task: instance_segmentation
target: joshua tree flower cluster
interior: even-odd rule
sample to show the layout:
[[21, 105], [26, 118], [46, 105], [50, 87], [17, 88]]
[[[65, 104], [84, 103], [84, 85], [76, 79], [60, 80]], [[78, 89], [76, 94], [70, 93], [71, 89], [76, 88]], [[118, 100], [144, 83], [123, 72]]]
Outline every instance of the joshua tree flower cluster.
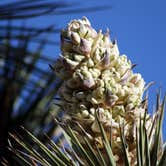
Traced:
[[[83, 126], [85, 130], [94, 141], [98, 143], [98, 145], [102, 150], [102, 146], [99, 128], [95, 114], [96, 111], [99, 116], [99, 120], [103, 125], [106, 131], [111, 129], [111, 138], [107, 137], [112, 140], [112, 149], [117, 163], [120, 163], [121, 157], [119, 147], [121, 143], [119, 125], [123, 123], [124, 125], [124, 133], [128, 146], [128, 154], [131, 162], [134, 166], [136, 151], [135, 144], [136, 137], [135, 128], [139, 121], [139, 117], [144, 115], [145, 110], [141, 106], [142, 97], [143, 95], [145, 82], [139, 73], [134, 73], [132, 69], [134, 65], [128, 59], [125, 55], [120, 55], [116, 41], [110, 41], [109, 29], [103, 34], [101, 30], [97, 33], [92, 27], [89, 21], [85, 16], [81, 20], [72, 20], [68, 25], [61, 33], [61, 48], [62, 54], [59, 59], [57, 59], [55, 66], [55, 73], [64, 81], [59, 92], [62, 107], [71, 118], [72, 119], [79, 122]], [[147, 114], [147, 129], [150, 124], [150, 116]]]

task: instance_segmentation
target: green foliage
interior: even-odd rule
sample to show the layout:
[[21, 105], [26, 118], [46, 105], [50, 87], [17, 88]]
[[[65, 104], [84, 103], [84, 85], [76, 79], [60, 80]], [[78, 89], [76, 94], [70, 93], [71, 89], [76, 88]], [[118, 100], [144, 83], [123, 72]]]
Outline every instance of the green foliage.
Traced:
[[28, 20], [37, 19], [40, 15], [40, 19], [46, 16], [55, 15], [64, 15], [86, 11], [104, 10], [104, 6], [93, 6], [88, 8], [82, 7], [80, 8], [79, 4], [61, 2], [37, 0], [38, 1], [26, 0], [21, 1], [17, 0], [7, 3], [1, 1], [0, 8], [0, 61], [0, 133], [0, 161], [5, 156], [10, 163], [10, 155], [6, 148], [8, 144], [7, 140], [9, 131], [15, 131], [19, 132], [19, 126], [22, 125], [32, 132], [39, 136], [44, 140], [44, 135], [40, 133], [44, 129], [46, 133], [50, 136], [56, 131], [56, 125], [53, 125], [53, 121], [52, 114], [59, 114], [57, 107], [52, 107], [48, 110], [48, 106], [56, 94], [61, 83], [55, 76], [49, 67], [43, 67], [53, 63], [54, 63], [55, 58], [45, 54], [44, 49], [49, 46], [54, 46], [55, 50], [58, 42], [49, 39], [49, 35], [54, 35], [60, 30], [55, 28], [56, 21], [51, 25], [42, 24], [44, 25], [41, 27], [37, 27], [34, 25], [25, 25], [30, 22]]
[[[11, 134], [10, 143], [10, 150], [17, 155], [15, 155], [15, 160], [21, 164], [36, 165], [39, 163], [42, 165], [97, 165], [105, 166], [108, 165], [116, 165], [113, 154], [111, 149], [111, 145], [107, 138], [106, 133], [103, 127], [98, 118], [98, 115], [96, 111], [96, 118], [98, 119], [98, 123], [102, 137], [102, 142], [104, 146], [104, 150], [101, 150], [97, 145], [92, 143], [83, 127], [77, 122], [76, 124], [84, 134], [83, 140], [80, 141], [80, 137], [75, 131], [71, 129], [69, 121], [63, 122], [65, 123], [55, 120], [55, 122], [61, 127], [66, 138], [67, 146], [59, 140], [56, 144], [50, 139], [46, 137], [48, 140], [48, 144], [43, 144], [40, 140], [25, 129], [21, 129], [25, 136], [23, 137], [17, 134], [18, 133]], [[162, 131], [161, 129], [164, 110], [165, 100], [166, 102], [166, 95], [161, 103], [159, 95], [158, 93], [157, 98], [157, 102], [156, 111], [154, 115], [153, 121], [154, 125], [151, 130], [156, 134], [152, 139], [151, 134], [147, 134], [147, 130], [145, 126], [146, 121], [140, 119], [140, 124], [136, 127], [137, 142], [136, 140], [137, 148], [137, 165], [155, 166], [165, 166], [166, 162], [165, 158], [166, 154], [166, 150], [165, 145], [162, 141]], [[126, 150], [127, 147], [125, 142], [123, 126], [124, 125], [120, 126], [121, 134], [121, 139], [122, 157], [124, 162], [126, 166], [130, 165], [128, 160], [129, 160]], [[19, 148], [15, 148], [15, 142], [21, 146]], [[147, 104], [147, 98], [145, 103]]]

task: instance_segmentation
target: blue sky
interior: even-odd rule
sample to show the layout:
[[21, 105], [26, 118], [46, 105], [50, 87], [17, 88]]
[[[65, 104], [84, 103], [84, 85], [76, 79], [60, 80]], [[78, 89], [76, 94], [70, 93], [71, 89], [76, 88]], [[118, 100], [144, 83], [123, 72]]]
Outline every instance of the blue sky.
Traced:
[[[116, 38], [118, 42], [119, 48], [121, 54], [126, 54], [133, 63], [138, 65], [134, 71], [141, 73], [146, 82], [156, 81], [156, 84], [149, 89], [150, 105], [150, 111], [155, 103], [155, 95], [157, 91], [160, 86], [162, 87], [162, 93], [166, 92], [166, 78], [165, 74], [166, 70], [166, 12], [166, 0], [101, 0], [103, 1], [95, 0], [90, 0], [86, 1], [76, 0], [68, 1], [70, 0], [64, 2], [79, 2], [82, 6], [86, 7], [96, 5], [109, 5], [113, 7], [108, 10], [90, 13], [86, 12], [84, 13], [65, 15], [61, 15], [45, 17], [44, 19], [38, 18], [38, 21], [32, 20], [26, 25], [33, 25], [39, 27], [48, 24], [55, 24], [59, 28], [65, 27], [68, 22], [72, 19], [80, 18], [86, 15], [91, 22], [93, 27], [98, 30], [101, 29], [104, 31], [108, 28], [110, 29], [112, 39]], [[60, 52], [59, 48], [55, 46], [47, 47], [44, 51], [47, 55], [52, 56], [56, 59]], [[54, 39], [59, 40], [59, 35], [56, 34], [49, 37], [50, 39]], [[166, 140], [166, 117], [164, 123], [164, 135]], [[7, 2], [11, 2], [11, 0], [7, 0]], [[47, 68], [49, 66], [42, 66]]]

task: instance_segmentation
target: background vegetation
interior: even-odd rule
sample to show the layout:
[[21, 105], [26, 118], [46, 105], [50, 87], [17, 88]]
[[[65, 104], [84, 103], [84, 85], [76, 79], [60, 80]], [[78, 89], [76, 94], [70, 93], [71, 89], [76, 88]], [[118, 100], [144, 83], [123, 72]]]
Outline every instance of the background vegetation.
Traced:
[[86, 9], [83, 4], [61, 1], [51, 1], [49, 0], [45, 1], [41, 0], [35, 1], [27, 0], [9, 1], [8, 2], [2, 1], [0, 5], [0, 79], [0, 158], [7, 157], [9, 163], [9, 153], [6, 147], [8, 146], [8, 133], [14, 131], [19, 132], [19, 127], [22, 125], [44, 141], [42, 130], [50, 136], [51, 136], [55, 133], [56, 125], [53, 125], [53, 119], [51, 116], [58, 113], [55, 108], [49, 107], [50, 103], [57, 92], [60, 82], [55, 76], [51, 69], [47, 70], [45, 66], [53, 64], [56, 58], [43, 53], [43, 49], [48, 49], [51, 45], [55, 49], [59, 43], [58, 39], [50, 40], [49, 36], [59, 33], [59, 29], [55, 26], [59, 23], [55, 21], [50, 25], [48, 25], [43, 22], [43, 26], [39, 27], [37, 21], [35, 25], [28, 25], [28, 22], [39, 17], [44, 17], [49, 15], [58, 16], [63, 15], [64, 17], [71, 13], [75, 13], [86, 11], [92, 12], [98, 10], [103, 10], [104, 6], [92, 6]]

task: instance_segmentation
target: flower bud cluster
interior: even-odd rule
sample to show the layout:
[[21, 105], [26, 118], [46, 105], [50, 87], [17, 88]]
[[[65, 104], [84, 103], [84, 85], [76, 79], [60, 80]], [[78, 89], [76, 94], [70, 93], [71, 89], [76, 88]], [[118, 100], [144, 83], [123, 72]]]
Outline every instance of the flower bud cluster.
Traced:
[[89, 110], [92, 108], [96, 108], [100, 105], [104, 109], [110, 112], [116, 110], [116, 112], [126, 112], [131, 110], [140, 104], [142, 96], [144, 89], [144, 81], [139, 73], [133, 73], [132, 69], [132, 65], [125, 55], [120, 55], [117, 46], [116, 42], [111, 42], [108, 31], [104, 35], [100, 30], [98, 33], [92, 28], [90, 23], [87, 18], [83, 17], [82, 20], [74, 20], [69, 23], [66, 29], [62, 30], [61, 35], [61, 44], [62, 56], [56, 61], [55, 70], [56, 73], [64, 82], [60, 92], [61, 99], [68, 105], [67, 103], [72, 102], [76, 107], [68, 109], [69, 112], [75, 112], [82, 113], [82, 109], [79, 111], [81, 103], [85, 103], [84, 107]]
[[66, 29], [62, 30], [61, 35], [61, 48], [62, 54], [55, 64], [55, 73], [64, 81], [59, 92], [64, 110], [70, 115], [89, 128], [94, 135], [100, 133], [99, 127], [98, 127], [95, 115], [95, 111], [98, 111], [100, 123], [101, 121], [106, 129], [107, 128], [112, 127], [112, 131], [114, 146], [117, 147], [120, 140], [119, 127], [119, 123], [125, 123], [125, 136], [132, 140], [135, 136], [134, 131], [133, 124], [140, 116], [140, 114], [144, 114], [144, 110], [139, 107], [141, 102], [145, 83], [143, 79], [139, 73], [134, 73], [132, 70], [133, 65], [127, 58], [125, 55], [120, 55], [116, 41], [111, 42], [108, 29], [104, 35], [101, 30], [97, 32], [92, 28], [90, 23], [86, 17], [84, 17], [80, 20], [72, 20], [68, 25]]

